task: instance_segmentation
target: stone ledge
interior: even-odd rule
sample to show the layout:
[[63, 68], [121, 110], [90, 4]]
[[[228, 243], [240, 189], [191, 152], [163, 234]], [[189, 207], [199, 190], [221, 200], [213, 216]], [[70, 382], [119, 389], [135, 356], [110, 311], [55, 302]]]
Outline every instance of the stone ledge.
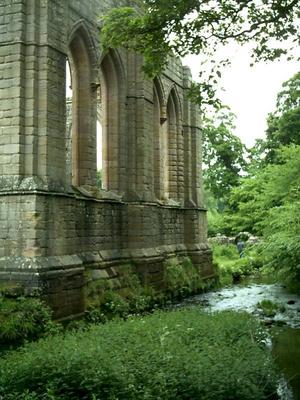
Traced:
[[[11, 282], [21, 284], [26, 294], [40, 293], [46, 300], [53, 310], [55, 318], [63, 318], [83, 313], [85, 308], [85, 290], [87, 283], [99, 280], [112, 280], [120, 285], [118, 280], [119, 274], [118, 268], [125, 264], [131, 263], [144, 284], [152, 284], [159, 287], [163, 287], [163, 264], [165, 260], [177, 256], [181, 257], [189, 256], [201, 275], [205, 279], [214, 277], [214, 271], [211, 265], [211, 250], [206, 245], [192, 245], [186, 246], [180, 244], [176, 245], [164, 246], [137, 250], [115, 251], [116, 250], [49, 257], [0, 257], [0, 282]], [[86, 278], [89, 270], [90, 278]]]
[[65, 271], [69, 268], [79, 268], [83, 269], [83, 263], [81, 259], [76, 255], [65, 255], [61, 256], [37, 257], [23, 257], [19, 256], [5, 257], [0, 258], [0, 272], [6, 272], [6, 273], [18, 271], [32, 271], [32, 273], [36, 273], [43, 272], [60, 269]]
[[22, 179], [18, 176], [10, 176], [6, 178], [2, 176], [0, 179], [0, 196], [41, 196], [64, 197], [81, 201], [85, 201], [108, 204], [117, 204], [121, 206], [136, 207], [144, 208], [148, 207], [188, 212], [207, 212], [206, 208], [193, 205], [193, 204], [180, 205], [177, 203], [171, 203], [167, 204], [162, 202], [136, 201], [132, 201], [124, 200], [125, 197], [120, 196], [112, 192], [100, 190], [96, 188], [92, 190], [87, 190], [82, 187], [80, 188], [70, 187], [66, 189], [62, 190], [62, 187], [47, 186], [46, 184], [40, 183], [43, 181], [36, 180], [35, 177]]
[[0, 258], [0, 275], [8, 275], [11, 273], [29, 273], [33, 274], [46, 273], [50, 275], [58, 271], [65, 273], [69, 270], [76, 271], [74, 270], [82, 271], [86, 268], [93, 269], [94, 265], [98, 269], [110, 267], [114, 265], [120, 265], [128, 263], [132, 263], [150, 260], [160, 260], [172, 257], [177, 255], [200, 254], [212, 254], [209, 246], [205, 244], [196, 244], [190, 245], [176, 244], [174, 245], [167, 245], [149, 248], [145, 248], [128, 250], [105, 250], [97, 252], [89, 252], [70, 255], [52, 256], [44, 257], [40, 256], [34, 257], [24, 257], [18, 256], [4, 257]]

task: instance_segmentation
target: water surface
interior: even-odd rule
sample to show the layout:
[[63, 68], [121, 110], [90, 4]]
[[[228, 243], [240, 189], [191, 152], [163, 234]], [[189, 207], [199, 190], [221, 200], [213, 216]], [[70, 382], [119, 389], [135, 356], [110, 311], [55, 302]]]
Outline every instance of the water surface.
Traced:
[[[255, 315], [271, 326], [270, 331], [272, 338], [272, 351], [276, 361], [284, 375], [285, 380], [282, 382], [283, 389], [286, 384], [292, 389], [293, 396], [289, 388], [285, 388], [281, 396], [281, 400], [300, 400], [300, 296], [289, 293], [283, 285], [279, 284], [254, 284], [238, 285], [199, 295], [193, 296], [179, 304], [180, 307], [185, 306], [202, 305], [207, 312], [215, 312], [228, 310], [245, 311]], [[257, 304], [263, 300], [269, 300], [282, 306], [282, 310], [277, 312], [275, 316], [267, 318], [262, 313]]]

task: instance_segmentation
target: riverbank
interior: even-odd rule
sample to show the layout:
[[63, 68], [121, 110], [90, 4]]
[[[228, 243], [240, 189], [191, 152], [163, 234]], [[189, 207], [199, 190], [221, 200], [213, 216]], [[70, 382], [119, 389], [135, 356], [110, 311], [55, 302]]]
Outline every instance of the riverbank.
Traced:
[[[298, 362], [298, 344], [300, 303], [298, 296], [289, 294], [281, 284], [268, 285], [260, 283], [252, 283], [253, 269], [249, 271], [247, 284], [242, 278], [243, 283], [183, 299], [184, 295], [200, 289], [205, 289], [188, 260], [181, 266], [174, 260], [167, 266], [169, 299], [182, 298], [175, 307], [182, 310], [155, 311], [153, 315], [129, 315], [130, 308], [123, 297], [111, 291], [104, 292], [105, 300], [100, 309], [95, 308], [89, 315], [89, 321], [80, 321], [59, 332], [52, 327], [44, 339], [28, 344], [17, 351], [9, 351], [0, 362], [0, 395], [6, 400], [32, 400], [123, 399], [148, 400], [167, 399], [246, 400], [290, 400], [288, 388], [283, 384], [288, 380], [297, 400]], [[142, 314], [148, 304], [145, 290], [135, 280], [132, 284], [132, 314]], [[290, 357], [287, 350], [289, 333], [287, 329], [294, 329], [295, 347]], [[285, 375], [285, 380], [276, 372], [274, 357]], [[225, 271], [236, 272], [227, 262]], [[167, 296], [161, 304], [165, 309], [169, 301]], [[248, 259], [243, 259], [236, 264], [248, 265]], [[269, 347], [271, 335], [273, 358]], [[255, 277], [259, 277], [259, 269], [255, 269]], [[109, 317], [114, 317], [113, 321], [107, 322]]]
[[[285, 286], [279, 283], [273, 284], [267, 284], [251, 283], [249, 280], [240, 284], [227, 287], [211, 292], [191, 297], [176, 305], [179, 308], [201, 307], [205, 312], [212, 313], [217, 313], [227, 311], [246, 312], [261, 320], [265, 326], [269, 327], [270, 340], [269, 344], [272, 348], [272, 352], [277, 364], [284, 375], [285, 381], [288, 385], [282, 385], [282, 399], [287, 400], [291, 399], [300, 400], [300, 296], [289, 292]], [[290, 394], [290, 388], [292, 389], [293, 397]]]

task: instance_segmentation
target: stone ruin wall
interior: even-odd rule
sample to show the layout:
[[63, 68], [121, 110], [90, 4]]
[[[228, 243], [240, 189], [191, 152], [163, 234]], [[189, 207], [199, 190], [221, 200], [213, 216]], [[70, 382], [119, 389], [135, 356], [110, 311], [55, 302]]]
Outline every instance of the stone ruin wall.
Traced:
[[[146, 79], [141, 70], [142, 60], [139, 55], [120, 50], [102, 54], [97, 17], [112, 7], [129, 3], [113, 0], [0, 0], [0, 282], [17, 282], [29, 289], [41, 289], [54, 309], [57, 319], [84, 312], [84, 287], [93, 279], [118, 279], [118, 266], [128, 263], [133, 263], [144, 281], [159, 285], [163, 277], [163, 261], [170, 257], [185, 255], [190, 256], [204, 278], [212, 276], [211, 255], [206, 238], [206, 218], [201, 189], [201, 131], [198, 110], [187, 98], [186, 89], [191, 82], [190, 71], [177, 60], [171, 60], [165, 72], [153, 81]], [[105, 189], [96, 188], [96, 122], [99, 117], [99, 90], [105, 108], [103, 165]], [[73, 104], [72, 113], [72, 163], [71, 167], [66, 130], [66, 62], [68, 58], [72, 71]]]

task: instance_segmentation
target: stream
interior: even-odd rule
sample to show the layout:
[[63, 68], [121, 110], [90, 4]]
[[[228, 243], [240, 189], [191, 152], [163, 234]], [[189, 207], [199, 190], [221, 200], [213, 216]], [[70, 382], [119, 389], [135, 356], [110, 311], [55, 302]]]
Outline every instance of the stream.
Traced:
[[[227, 310], [246, 311], [260, 318], [266, 325], [270, 327], [270, 332], [272, 339], [270, 343], [276, 362], [283, 373], [284, 377], [279, 388], [281, 400], [300, 400], [300, 297], [294, 294], [290, 294], [282, 284], [263, 284], [251, 283], [249, 284], [241, 284], [211, 292], [193, 296], [181, 302], [178, 306], [183, 307], [197, 305], [201, 305], [207, 312], [215, 312]], [[258, 303], [264, 300], [270, 300], [280, 306], [276, 313], [270, 317], [266, 317], [258, 307]]]

